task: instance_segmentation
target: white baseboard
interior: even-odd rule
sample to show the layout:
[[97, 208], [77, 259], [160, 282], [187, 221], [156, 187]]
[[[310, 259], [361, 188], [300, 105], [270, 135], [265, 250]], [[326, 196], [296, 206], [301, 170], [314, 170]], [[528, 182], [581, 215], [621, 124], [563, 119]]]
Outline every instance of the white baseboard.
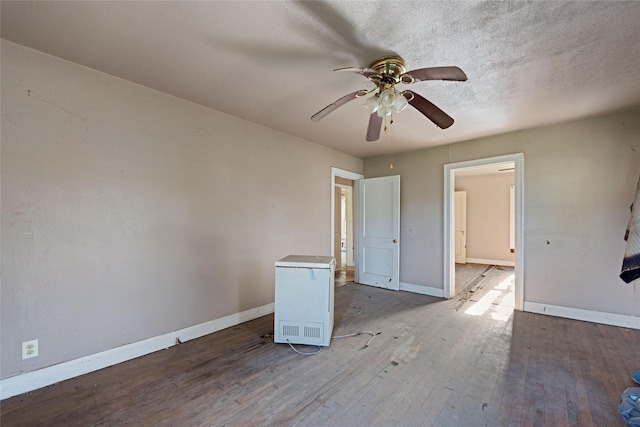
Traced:
[[410, 283], [400, 282], [399, 285], [400, 290], [410, 292], [427, 295], [440, 298], [444, 298], [444, 291], [443, 289], [426, 286], [413, 284]]
[[580, 309], [532, 302], [524, 302], [524, 311], [529, 312], [554, 316], [572, 319], [616, 326], [634, 329], [640, 329], [640, 317]]
[[471, 263], [487, 265], [508, 266], [515, 267], [515, 261], [497, 260], [488, 259], [472, 258], [467, 258], [464, 260], [468, 263]]
[[184, 342], [243, 323], [274, 312], [274, 302], [262, 306], [165, 334], [62, 363], [4, 379], [0, 381], [0, 400], [31, 391], [116, 364], [176, 345], [176, 339]]

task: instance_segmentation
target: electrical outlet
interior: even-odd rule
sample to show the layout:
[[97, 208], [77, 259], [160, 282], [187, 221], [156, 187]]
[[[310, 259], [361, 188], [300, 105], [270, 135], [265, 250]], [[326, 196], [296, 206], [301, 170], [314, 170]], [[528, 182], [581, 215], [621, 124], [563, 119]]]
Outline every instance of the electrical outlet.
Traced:
[[38, 356], [38, 341], [37, 339], [35, 340], [27, 341], [22, 343], [22, 360], [36, 357]]

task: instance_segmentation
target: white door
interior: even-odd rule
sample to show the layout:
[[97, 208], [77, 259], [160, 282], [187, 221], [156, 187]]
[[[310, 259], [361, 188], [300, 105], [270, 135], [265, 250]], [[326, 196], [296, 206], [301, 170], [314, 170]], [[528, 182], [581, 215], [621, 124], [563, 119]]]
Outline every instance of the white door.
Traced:
[[455, 207], [454, 205], [455, 213], [455, 263], [466, 263], [466, 191], [455, 191]]
[[400, 176], [385, 177], [364, 179], [357, 181], [358, 220], [357, 224], [358, 260], [358, 283], [395, 290], [399, 290], [399, 246], [400, 224]]

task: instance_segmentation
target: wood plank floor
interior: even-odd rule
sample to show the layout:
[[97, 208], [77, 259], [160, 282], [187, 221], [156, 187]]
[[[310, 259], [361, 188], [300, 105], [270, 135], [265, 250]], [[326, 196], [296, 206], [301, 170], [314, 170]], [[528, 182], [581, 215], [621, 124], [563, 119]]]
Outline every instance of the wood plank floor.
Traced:
[[[311, 356], [298, 355], [288, 345], [272, 343], [273, 316], [267, 316], [196, 340], [1, 402], [0, 422], [2, 426], [272, 426], [597, 426], [624, 426], [616, 411], [623, 389], [634, 385], [629, 375], [640, 368], [640, 331], [511, 311], [508, 286], [501, 282], [485, 286], [461, 306], [459, 299], [446, 300], [352, 284], [336, 288], [335, 336], [360, 331], [380, 332], [366, 348], [369, 335], [334, 340], [330, 346]], [[315, 347], [297, 346], [298, 350], [313, 351]]]

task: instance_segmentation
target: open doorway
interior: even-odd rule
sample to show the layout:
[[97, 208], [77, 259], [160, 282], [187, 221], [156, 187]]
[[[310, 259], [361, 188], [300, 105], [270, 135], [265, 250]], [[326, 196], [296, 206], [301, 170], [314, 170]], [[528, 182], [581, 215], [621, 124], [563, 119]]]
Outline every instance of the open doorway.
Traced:
[[515, 164], [511, 162], [454, 170], [455, 264], [455, 297], [459, 309], [467, 303], [480, 301], [486, 292], [490, 292], [494, 297], [493, 303], [500, 302], [504, 307], [513, 309], [515, 278], [514, 216], [512, 210], [514, 206], [512, 198], [515, 179]]
[[[516, 309], [522, 310], [524, 297], [523, 270], [524, 266], [522, 213], [523, 199], [523, 154], [510, 155], [445, 165], [445, 210], [444, 297], [449, 298], [455, 297], [458, 291], [471, 289], [494, 269], [503, 270], [513, 269], [514, 305]], [[510, 179], [496, 179], [506, 188], [502, 195], [503, 199], [500, 203], [505, 210], [501, 212], [503, 227], [499, 245], [478, 251], [478, 244], [487, 246], [487, 235], [483, 236], [483, 232], [491, 233], [496, 231], [478, 229], [478, 218], [474, 218], [476, 222], [476, 229], [480, 231], [475, 237], [475, 250], [469, 253], [469, 244], [466, 240], [469, 223], [468, 218], [456, 227], [456, 218], [459, 224], [462, 218], [460, 200], [465, 198], [463, 193], [456, 196], [456, 189], [464, 193], [465, 187], [469, 189], [475, 186], [468, 184], [474, 181], [462, 177], [469, 177], [504, 173], [513, 174], [512, 184], [505, 184]], [[489, 209], [497, 201], [483, 201]], [[456, 181], [457, 177], [461, 182], [466, 180], [467, 185], [460, 185]], [[496, 215], [485, 212], [481, 215]], [[460, 250], [462, 244], [467, 251]], [[456, 211], [456, 198], [459, 206]], [[468, 213], [468, 202], [466, 208]]]
[[336, 260], [336, 282], [340, 285], [354, 280], [354, 231], [353, 208], [353, 193], [354, 181], [346, 178], [336, 177], [334, 188], [334, 197], [335, 201], [334, 212], [334, 232], [333, 236], [334, 252], [334, 256]]
[[336, 274], [335, 281], [337, 287], [349, 282], [355, 281], [355, 266], [357, 257], [355, 255], [354, 211], [354, 185], [356, 181], [362, 178], [362, 175], [332, 167], [331, 172], [331, 186], [332, 190], [331, 205], [332, 216], [331, 227], [331, 254], [336, 260]]

